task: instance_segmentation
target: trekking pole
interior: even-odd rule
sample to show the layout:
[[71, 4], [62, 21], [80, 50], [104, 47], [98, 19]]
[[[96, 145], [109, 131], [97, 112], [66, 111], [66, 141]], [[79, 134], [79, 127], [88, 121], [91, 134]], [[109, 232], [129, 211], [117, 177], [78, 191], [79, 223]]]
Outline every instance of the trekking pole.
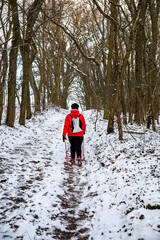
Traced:
[[68, 165], [68, 159], [67, 154], [67, 150], [66, 139], [65, 141], [65, 145], [66, 157], [66, 165]]

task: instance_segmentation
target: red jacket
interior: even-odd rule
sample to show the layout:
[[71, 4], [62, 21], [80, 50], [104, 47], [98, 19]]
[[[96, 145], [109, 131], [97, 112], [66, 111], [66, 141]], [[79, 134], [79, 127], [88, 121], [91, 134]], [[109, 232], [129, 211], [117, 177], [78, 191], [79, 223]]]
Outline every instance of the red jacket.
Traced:
[[[63, 132], [63, 136], [67, 136], [65, 135], [68, 134], [68, 136], [83, 136], [85, 133], [86, 129], [86, 125], [84, 117], [82, 114], [80, 114], [78, 110], [72, 110], [71, 113], [66, 116], [64, 126]], [[82, 131], [78, 133], [72, 133], [72, 117], [75, 118], [79, 117], [80, 121], [81, 119], [82, 125]]]

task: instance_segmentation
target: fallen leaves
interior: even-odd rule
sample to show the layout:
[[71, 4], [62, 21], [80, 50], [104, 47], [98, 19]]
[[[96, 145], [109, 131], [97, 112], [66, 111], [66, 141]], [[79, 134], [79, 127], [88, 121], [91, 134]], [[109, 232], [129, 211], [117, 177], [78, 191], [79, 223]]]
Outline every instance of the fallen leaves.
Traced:
[[34, 179], [38, 181], [43, 181], [43, 177], [39, 176], [38, 176]]
[[143, 220], [145, 217], [143, 214], [138, 218], [141, 220]]

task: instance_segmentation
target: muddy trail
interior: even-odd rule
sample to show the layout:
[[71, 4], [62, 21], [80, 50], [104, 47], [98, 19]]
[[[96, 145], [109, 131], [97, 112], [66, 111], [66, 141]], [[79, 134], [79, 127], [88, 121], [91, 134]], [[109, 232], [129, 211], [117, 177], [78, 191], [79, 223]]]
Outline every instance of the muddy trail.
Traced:
[[87, 183], [88, 182], [81, 182], [81, 175], [82, 167], [81, 167], [74, 165], [70, 166], [65, 164], [64, 168], [67, 178], [64, 179], [62, 187], [64, 189], [64, 193], [65, 194], [56, 196], [60, 199], [61, 203], [61, 211], [58, 216], [63, 226], [65, 226], [62, 231], [62, 228], [56, 228], [54, 232], [55, 232], [53, 237], [58, 240], [64, 239], [67, 240], [76, 239], [81, 240], [85, 240], [89, 239], [89, 230], [88, 228], [84, 226], [84, 221], [89, 220], [89, 218], [87, 210], [85, 207], [83, 210], [79, 208], [80, 204], [82, 203], [81, 200], [83, 196], [83, 192], [84, 188]]

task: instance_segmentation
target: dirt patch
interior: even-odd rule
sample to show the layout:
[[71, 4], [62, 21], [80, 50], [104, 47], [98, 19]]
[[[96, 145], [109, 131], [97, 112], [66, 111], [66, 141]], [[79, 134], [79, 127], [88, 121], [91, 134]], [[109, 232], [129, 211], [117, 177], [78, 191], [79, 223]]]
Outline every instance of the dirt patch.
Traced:
[[86, 182], [81, 183], [81, 168], [77, 168], [76, 166], [67, 166], [63, 168], [66, 172], [68, 176], [68, 178], [64, 179], [62, 186], [64, 190], [64, 195], [57, 195], [57, 196], [61, 202], [61, 211], [58, 217], [65, 229], [61, 230], [62, 229], [56, 228], [54, 230], [54, 234], [53, 236], [58, 240], [64, 239], [67, 240], [76, 239], [81, 240], [85, 240], [89, 239], [89, 229], [85, 227], [85, 222], [89, 220], [90, 219], [88, 215], [87, 209], [81, 210], [83, 209], [80, 210], [79, 206], [81, 203], [81, 199], [83, 195], [84, 186], [88, 183]]

